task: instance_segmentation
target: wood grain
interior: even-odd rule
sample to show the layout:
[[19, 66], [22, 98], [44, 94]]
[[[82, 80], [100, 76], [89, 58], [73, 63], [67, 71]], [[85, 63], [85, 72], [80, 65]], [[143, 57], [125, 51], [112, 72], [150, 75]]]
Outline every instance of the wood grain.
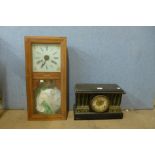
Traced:
[[[52, 120], [63, 119], [67, 119], [67, 74], [67, 41], [66, 37], [59, 37], [41, 36], [26, 36], [25, 39], [25, 56], [26, 76], [26, 81], [27, 97], [28, 120]], [[60, 88], [61, 92], [61, 113], [59, 114], [45, 115], [37, 113], [34, 112], [34, 103], [35, 105], [34, 98], [34, 90], [36, 87], [37, 81], [34, 85], [34, 80], [42, 80], [44, 79], [51, 79], [56, 80], [59, 88]], [[32, 47], [31, 47], [33, 43], [40, 44], [56, 44], [54, 43], [60, 44], [61, 48], [61, 72], [45, 72], [47, 73], [39, 72], [33, 72], [32, 67]]]

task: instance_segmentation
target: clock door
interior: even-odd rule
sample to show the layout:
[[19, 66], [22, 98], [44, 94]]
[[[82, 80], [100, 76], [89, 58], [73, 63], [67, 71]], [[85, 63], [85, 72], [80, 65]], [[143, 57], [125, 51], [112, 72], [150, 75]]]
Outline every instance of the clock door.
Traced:
[[67, 66], [66, 43], [66, 39], [64, 38], [39, 37], [25, 37], [26, 57], [26, 63], [27, 85], [27, 90], [28, 112], [28, 118], [31, 120], [42, 119], [42, 120], [65, 119], [66, 119], [67, 107], [66, 101], [67, 85]]
[[61, 114], [61, 93], [60, 80], [46, 79], [42, 80], [33, 80], [33, 92], [34, 96], [33, 113], [35, 114], [50, 115], [57, 114]]

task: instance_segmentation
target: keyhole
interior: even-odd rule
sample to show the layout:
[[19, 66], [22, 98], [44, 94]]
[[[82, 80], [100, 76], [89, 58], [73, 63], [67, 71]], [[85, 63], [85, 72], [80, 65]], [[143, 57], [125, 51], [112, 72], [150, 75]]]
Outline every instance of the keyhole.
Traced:
[[49, 60], [49, 56], [47, 55], [45, 55], [44, 58], [46, 61]]

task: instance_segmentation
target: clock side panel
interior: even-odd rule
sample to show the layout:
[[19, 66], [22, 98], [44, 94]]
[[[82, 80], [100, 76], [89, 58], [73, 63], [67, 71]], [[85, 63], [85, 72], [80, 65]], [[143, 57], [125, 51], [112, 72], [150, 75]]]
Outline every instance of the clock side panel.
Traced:
[[32, 67], [32, 63], [31, 59], [32, 61], [31, 50], [31, 40], [29, 38], [25, 38], [25, 60], [26, 76], [26, 84], [27, 100], [27, 104], [28, 116], [29, 120], [32, 116], [33, 114], [33, 107], [32, 109], [33, 103], [33, 99], [32, 95], [33, 97], [32, 90], [32, 69], [31, 65]]
[[66, 118], [67, 118], [68, 109], [68, 105], [67, 101], [68, 103], [67, 97], [68, 99], [67, 95], [68, 97], [68, 90], [67, 85], [68, 85], [67, 81], [68, 83], [67, 78], [67, 71], [68, 73], [67, 68], [68, 65], [67, 62], [68, 64], [67, 59], [67, 41], [65, 38], [61, 44], [61, 47], [62, 51], [61, 49], [62, 54], [60, 55], [62, 55], [61, 60], [62, 64], [61, 65], [62, 70], [61, 71], [61, 82], [62, 90], [61, 88], [62, 94], [62, 111], [65, 119]]

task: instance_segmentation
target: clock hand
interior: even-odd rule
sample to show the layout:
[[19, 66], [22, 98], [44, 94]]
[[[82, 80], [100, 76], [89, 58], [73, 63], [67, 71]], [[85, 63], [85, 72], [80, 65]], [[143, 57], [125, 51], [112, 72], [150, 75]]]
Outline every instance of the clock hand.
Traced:
[[46, 64], [46, 59], [43, 64], [42, 63], [41, 68]]
[[46, 61], [48, 61], [50, 57], [48, 56], [50, 55], [45, 55], [44, 58], [45, 61], [44, 62], [41, 66], [41, 69], [46, 63]]

